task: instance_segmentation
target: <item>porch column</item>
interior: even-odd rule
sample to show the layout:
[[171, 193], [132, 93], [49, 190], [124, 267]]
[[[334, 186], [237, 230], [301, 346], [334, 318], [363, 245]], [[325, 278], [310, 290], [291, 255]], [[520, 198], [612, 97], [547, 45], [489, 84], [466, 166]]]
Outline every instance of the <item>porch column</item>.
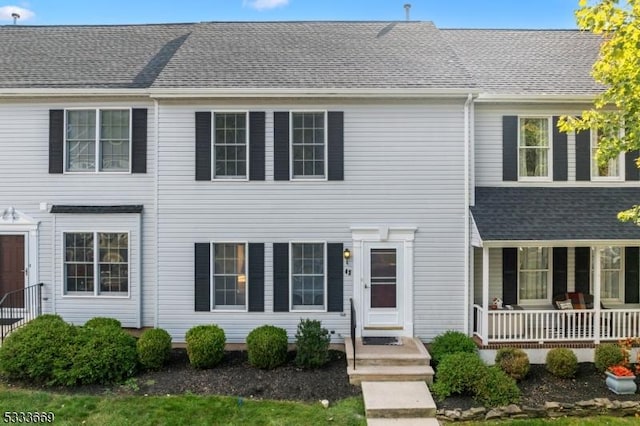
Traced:
[[601, 255], [602, 247], [594, 247], [595, 254], [594, 257], [594, 269], [593, 285], [594, 315], [594, 341], [596, 344], [600, 343], [600, 337], [601, 333], [600, 326], [600, 318], [601, 282]]
[[481, 328], [482, 332], [482, 343], [487, 346], [488, 342], [488, 336], [489, 324], [488, 326], [489, 310], [489, 248], [482, 246], [482, 256], [483, 260], [482, 267], [482, 308], [483, 306], [482, 315], [482, 324]]

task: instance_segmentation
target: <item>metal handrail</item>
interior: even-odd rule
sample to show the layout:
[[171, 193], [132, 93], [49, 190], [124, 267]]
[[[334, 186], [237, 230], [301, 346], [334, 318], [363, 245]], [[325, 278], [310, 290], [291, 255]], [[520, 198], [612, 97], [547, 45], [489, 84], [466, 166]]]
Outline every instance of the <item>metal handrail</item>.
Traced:
[[42, 288], [45, 283], [39, 283], [6, 293], [0, 300], [0, 343], [3, 342], [7, 335], [14, 330], [42, 314]]
[[354, 371], [356, 368], [356, 325], [357, 327], [356, 320], [356, 312], [354, 302], [352, 298], [350, 298], [350, 311], [351, 316], [350, 320], [351, 326], [351, 341], [353, 353], [353, 365]]

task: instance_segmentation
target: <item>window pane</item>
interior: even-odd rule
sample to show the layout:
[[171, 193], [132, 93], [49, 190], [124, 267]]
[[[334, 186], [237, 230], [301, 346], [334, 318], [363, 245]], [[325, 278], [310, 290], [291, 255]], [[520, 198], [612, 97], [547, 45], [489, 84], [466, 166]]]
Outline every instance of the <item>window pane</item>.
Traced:
[[519, 155], [519, 174], [523, 177], [544, 177], [549, 176], [549, 120], [545, 118], [520, 118], [520, 135], [519, 142], [520, 146]]
[[545, 247], [527, 247], [519, 249], [519, 296], [520, 300], [546, 300], [548, 297], [549, 284], [548, 286], [549, 272], [549, 249]]
[[610, 159], [606, 163], [602, 164], [598, 161], [597, 157], [598, 145], [603, 137], [602, 133], [594, 129], [591, 133], [591, 143], [592, 147], [591, 151], [592, 165], [592, 177], [619, 177], [621, 171], [619, 158]]
[[124, 233], [98, 233], [99, 255], [100, 287], [100, 293], [109, 293], [113, 292], [120, 293], [128, 293], [128, 278], [129, 274], [128, 265], [129, 263], [128, 234]]
[[324, 268], [324, 243], [294, 243], [291, 245], [292, 283], [292, 300], [293, 308], [314, 309], [320, 309], [324, 308], [325, 283]]
[[246, 134], [246, 113], [215, 113], [215, 134], [214, 146], [215, 166], [214, 177], [238, 177], [242, 178], [246, 177]]
[[95, 141], [72, 141], [68, 140], [67, 145], [67, 169], [70, 171], [80, 171], [95, 170]]
[[324, 177], [325, 173], [324, 160], [325, 139], [324, 118], [324, 113], [320, 112], [315, 112], [311, 113], [292, 113], [292, 139], [293, 177]]
[[130, 130], [129, 123], [129, 110], [100, 110], [100, 117], [101, 121], [100, 130], [100, 150], [101, 160], [100, 169], [107, 171], [129, 171], [129, 134]]
[[549, 147], [549, 120], [545, 118], [522, 118], [520, 122], [520, 132], [521, 130], [520, 143], [521, 147]]
[[246, 304], [246, 284], [247, 286], [245, 245], [237, 243], [216, 243], [214, 246], [214, 260], [213, 283], [214, 307], [225, 309], [244, 309]]
[[601, 298], [606, 299], [614, 299], [618, 300], [622, 299], [621, 291], [622, 271], [622, 259], [623, 249], [620, 247], [604, 247], [601, 252]]
[[92, 233], [64, 233], [65, 251], [65, 266], [64, 270], [65, 276], [65, 292], [86, 292], [93, 293], [94, 285], [94, 262], [93, 255], [94, 251], [93, 247], [94, 241]]

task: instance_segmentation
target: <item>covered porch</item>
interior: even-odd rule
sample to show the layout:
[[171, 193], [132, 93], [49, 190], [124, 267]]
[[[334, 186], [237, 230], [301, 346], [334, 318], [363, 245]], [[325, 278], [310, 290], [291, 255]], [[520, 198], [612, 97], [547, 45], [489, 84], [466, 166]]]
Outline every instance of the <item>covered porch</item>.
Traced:
[[476, 206], [472, 207], [473, 218], [472, 253], [472, 328], [474, 336], [485, 345], [496, 343], [532, 343], [573, 342], [597, 343], [640, 336], [640, 226], [617, 221], [617, 212], [640, 201], [640, 188], [476, 188]]

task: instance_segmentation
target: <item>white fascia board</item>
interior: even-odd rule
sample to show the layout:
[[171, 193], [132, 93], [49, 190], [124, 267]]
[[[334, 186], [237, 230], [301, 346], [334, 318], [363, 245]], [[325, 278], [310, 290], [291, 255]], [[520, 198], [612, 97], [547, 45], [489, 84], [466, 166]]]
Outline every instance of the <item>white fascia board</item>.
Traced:
[[483, 240], [483, 246], [487, 248], [518, 247], [588, 247], [627, 246], [636, 246], [640, 245], [640, 240], [620, 239], [622, 240], [499, 240], [489, 241]]
[[132, 97], [149, 96], [148, 89], [116, 89], [68, 88], [0, 88], [0, 98], [51, 97], [120, 97], [127, 96]]
[[396, 97], [419, 98], [429, 97], [438, 98], [466, 98], [473, 90], [466, 88], [454, 88], [450, 89], [428, 88], [322, 88], [226, 88], [168, 88], [166, 89], [149, 89], [149, 95], [153, 98], [212, 98], [281, 98], [286, 97], [309, 98], [320, 98], [359, 97], [363, 98]]
[[493, 94], [481, 93], [474, 101], [478, 103], [494, 103], [498, 102], [521, 103], [592, 103], [597, 95], [595, 94], [572, 95], [550, 94], [533, 95], [523, 94]]

